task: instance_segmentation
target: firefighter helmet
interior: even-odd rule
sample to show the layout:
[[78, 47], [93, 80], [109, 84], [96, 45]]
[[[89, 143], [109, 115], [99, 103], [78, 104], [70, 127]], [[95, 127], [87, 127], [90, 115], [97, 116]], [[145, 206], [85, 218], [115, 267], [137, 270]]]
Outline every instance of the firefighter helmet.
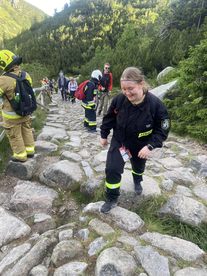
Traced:
[[18, 56], [15, 55], [15, 54], [8, 50], [1, 50], [0, 53], [0, 69], [6, 71], [10, 70], [14, 65], [20, 65], [22, 62], [22, 58]]
[[94, 70], [91, 75], [91, 78], [98, 79], [96, 80], [100, 81], [102, 77], [102, 72], [99, 70]]

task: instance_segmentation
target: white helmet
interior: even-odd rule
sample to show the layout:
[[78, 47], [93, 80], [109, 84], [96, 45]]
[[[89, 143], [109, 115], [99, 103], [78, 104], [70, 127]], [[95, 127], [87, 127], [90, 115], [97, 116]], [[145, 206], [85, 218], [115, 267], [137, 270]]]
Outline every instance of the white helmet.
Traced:
[[102, 72], [99, 70], [94, 70], [91, 75], [91, 78], [98, 79], [96, 80], [100, 81], [102, 77]]

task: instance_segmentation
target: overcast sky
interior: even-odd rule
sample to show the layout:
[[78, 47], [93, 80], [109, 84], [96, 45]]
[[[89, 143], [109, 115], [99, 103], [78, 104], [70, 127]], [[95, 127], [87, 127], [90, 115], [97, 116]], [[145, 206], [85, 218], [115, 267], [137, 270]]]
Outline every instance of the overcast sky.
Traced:
[[58, 12], [62, 10], [64, 6], [64, 4], [70, 2], [66, 0], [24, 0], [27, 2], [37, 7], [43, 11], [47, 14], [52, 16], [53, 14], [54, 16], [54, 11], [56, 8]]

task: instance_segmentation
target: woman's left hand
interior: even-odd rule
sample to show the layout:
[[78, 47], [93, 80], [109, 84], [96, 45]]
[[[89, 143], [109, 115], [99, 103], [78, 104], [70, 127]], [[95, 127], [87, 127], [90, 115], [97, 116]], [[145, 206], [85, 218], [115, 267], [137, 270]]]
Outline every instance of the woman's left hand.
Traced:
[[138, 153], [138, 157], [142, 159], [148, 159], [150, 155], [151, 151], [149, 150], [147, 146], [144, 146]]

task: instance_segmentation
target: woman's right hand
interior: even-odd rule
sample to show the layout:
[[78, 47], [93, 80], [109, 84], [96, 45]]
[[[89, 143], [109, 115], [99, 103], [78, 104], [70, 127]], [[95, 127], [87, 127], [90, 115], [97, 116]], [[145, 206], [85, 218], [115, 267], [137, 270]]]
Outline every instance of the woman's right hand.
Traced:
[[100, 138], [100, 144], [103, 146], [107, 146], [108, 144], [108, 140], [103, 138]]

